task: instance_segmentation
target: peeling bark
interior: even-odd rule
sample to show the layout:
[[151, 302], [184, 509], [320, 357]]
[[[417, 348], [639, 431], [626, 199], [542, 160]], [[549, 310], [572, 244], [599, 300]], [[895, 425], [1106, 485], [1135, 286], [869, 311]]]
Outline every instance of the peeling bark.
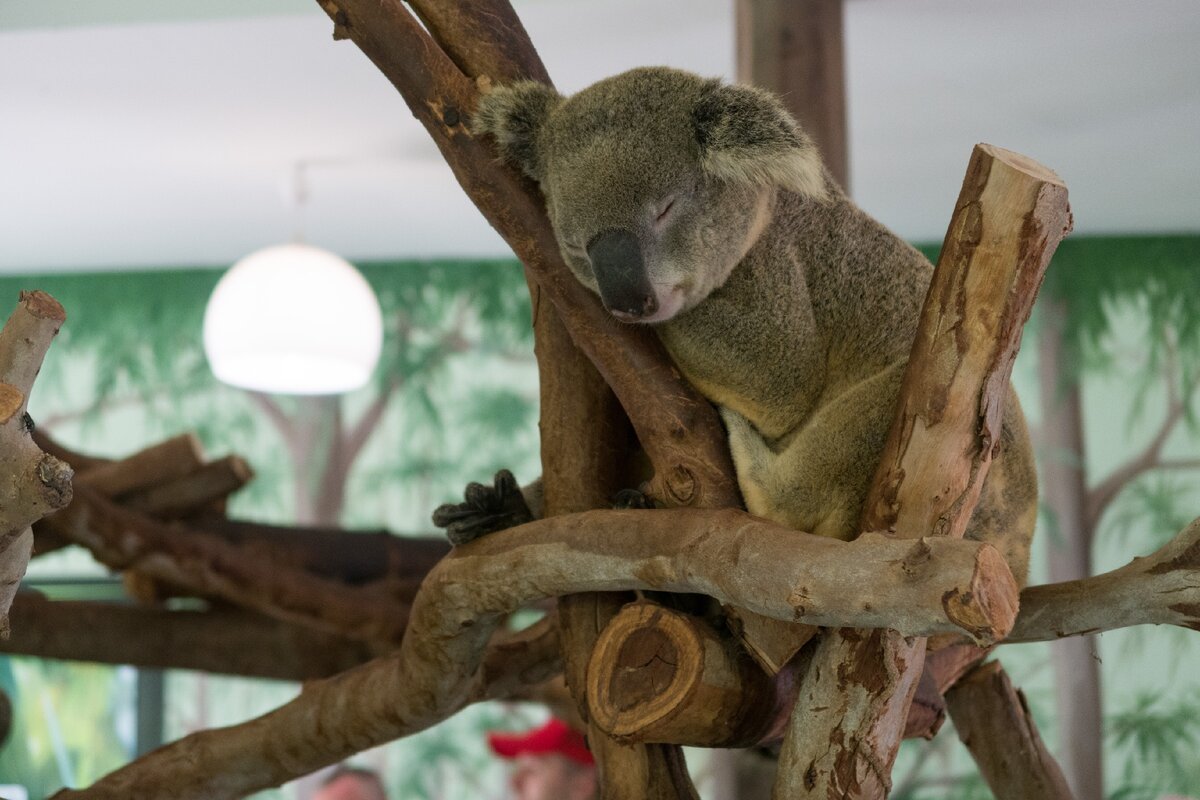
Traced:
[[47, 514], [69, 503], [72, 496], [72, 471], [65, 463], [39, 449], [30, 436], [31, 427], [27, 413], [28, 399], [46, 352], [66, 317], [63, 307], [46, 292], [21, 292], [17, 307], [0, 331], [0, 639], [9, 634], [8, 611], [31, 556], [33, 544], [32, 524]]
[[[1022, 331], [1052, 253], [1071, 225], [1065, 187], [1054, 173], [1023, 156], [987, 145], [975, 146], [922, 313], [889, 436], [863, 511], [862, 530], [891, 530], [901, 537], [963, 534], [975, 506], [1001, 432], [1003, 406]], [[887, 633], [836, 631], [824, 635], [802, 687], [783, 748], [775, 798], [826, 797], [883, 798], [890, 789], [890, 774], [924, 662], [925, 642]]]

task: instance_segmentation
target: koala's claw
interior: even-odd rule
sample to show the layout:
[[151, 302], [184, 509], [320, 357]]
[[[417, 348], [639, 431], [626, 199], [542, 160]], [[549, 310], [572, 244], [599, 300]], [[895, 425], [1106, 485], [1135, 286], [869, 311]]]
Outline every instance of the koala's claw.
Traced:
[[533, 517], [516, 480], [510, 471], [503, 469], [496, 473], [491, 487], [472, 482], [464, 489], [464, 503], [442, 505], [434, 511], [432, 517], [434, 525], [445, 529], [448, 538], [452, 545], [459, 546], [487, 534], [532, 521]]
[[614, 509], [654, 509], [655, 505], [648, 495], [642, 491], [637, 489], [624, 489], [617, 492], [614, 496], [612, 502]]

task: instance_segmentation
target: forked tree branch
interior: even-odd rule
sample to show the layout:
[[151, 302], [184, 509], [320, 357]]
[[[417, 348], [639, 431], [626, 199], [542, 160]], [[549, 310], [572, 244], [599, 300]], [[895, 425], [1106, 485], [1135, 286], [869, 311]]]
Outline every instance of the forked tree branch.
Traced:
[[[416, 118], [425, 126], [465, 191], [526, 266], [539, 285], [541, 297], [553, 303], [576, 345], [589, 356], [623, 404], [655, 468], [654, 492], [667, 502], [712, 507], [739, 505], [738, 491], [720, 423], [712, 407], [681, 378], [651, 330], [617, 323], [601, 306], [598, 300], [573, 277], [565, 265], [536, 188], [512, 168], [498, 163], [490, 143], [471, 137], [466, 125], [481, 93], [489, 84], [525, 76], [549, 82], [528, 39], [507, 2], [494, 0], [483, 3], [414, 3], [429, 29], [454, 42], [443, 47], [395, 0], [318, 0], [327, 13], [398, 89]], [[480, 64], [491, 65], [497, 72], [464, 72], [458, 63], [477, 51]], [[474, 45], [461, 31], [486, 31], [486, 37]], [[514, 50], [523, 55], [509, 61]]]

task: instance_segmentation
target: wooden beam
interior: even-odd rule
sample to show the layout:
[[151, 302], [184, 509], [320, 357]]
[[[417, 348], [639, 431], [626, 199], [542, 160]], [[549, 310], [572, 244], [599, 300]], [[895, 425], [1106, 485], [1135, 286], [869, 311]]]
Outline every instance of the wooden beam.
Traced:
[[737, 81], [766, 88], [780, 95], [785, 105], [813, 138], [835, 180], [849, 193], [849, 167], [843, 34], [843, 0], [736, 0]]

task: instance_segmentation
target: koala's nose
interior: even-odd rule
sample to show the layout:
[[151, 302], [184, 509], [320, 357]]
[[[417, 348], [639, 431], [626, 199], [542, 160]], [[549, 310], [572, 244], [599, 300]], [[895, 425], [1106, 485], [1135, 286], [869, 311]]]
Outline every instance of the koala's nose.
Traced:
[[614, 316], [632, 321], [651, 315], [658, 309], [658, 302], [648, 278], [638, 239], [632, 231], [625, 229], [610, 229], [599, 234], [587, 245], [587, 251], [604, 305]]

